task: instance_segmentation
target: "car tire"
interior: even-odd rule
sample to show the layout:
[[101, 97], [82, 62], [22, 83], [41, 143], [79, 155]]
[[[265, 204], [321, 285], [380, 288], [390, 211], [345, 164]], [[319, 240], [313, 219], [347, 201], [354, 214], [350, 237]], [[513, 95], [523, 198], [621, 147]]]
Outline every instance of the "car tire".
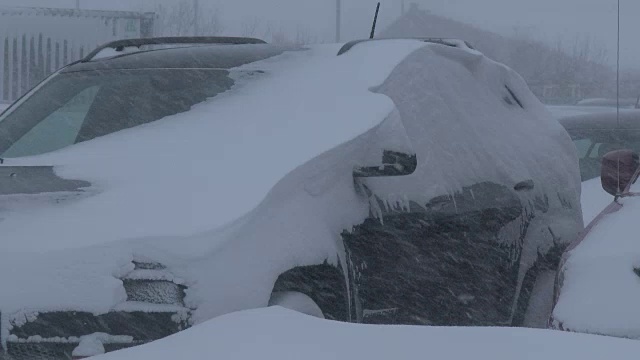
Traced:
[[293, 291], [282, 291], [273, 293], [269, 302], [269, 306], [279, 306], [298, 312], [315, 317], [324, 319], [325, 317], [321, 309], [315, 301], [305, 294]]

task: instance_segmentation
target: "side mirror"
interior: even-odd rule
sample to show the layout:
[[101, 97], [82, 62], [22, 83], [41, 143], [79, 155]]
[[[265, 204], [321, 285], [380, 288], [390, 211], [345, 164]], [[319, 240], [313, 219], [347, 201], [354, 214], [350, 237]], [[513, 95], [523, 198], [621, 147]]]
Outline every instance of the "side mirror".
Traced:
[[638, 170], [640, 167], [640, 156], [632, 150], [624, 149], [612, 151], [604, 155], [602, 159], [601, 174], [601, 183], [604, 190], [608, 193], [616, 197], [620, 196], [627, 192], [630, 185], [635, 182], [638, 176]]
[[373, 177], [398, 176], [410, 175], [417, 169], [417, 158], [415, 154], [408, 154], [394, 151], [384, 150], [383, 153], [382, 164], [375, 166], [356, 167], [353, 172], [354, 178]]

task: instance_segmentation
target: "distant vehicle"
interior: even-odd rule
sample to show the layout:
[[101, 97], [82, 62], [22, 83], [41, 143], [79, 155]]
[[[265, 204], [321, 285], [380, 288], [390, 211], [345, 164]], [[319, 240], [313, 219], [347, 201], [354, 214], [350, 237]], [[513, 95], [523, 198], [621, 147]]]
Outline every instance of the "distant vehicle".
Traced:
[[[365, 323], [444, 325], [529, 325], [540, 316], [539, 305], [551, 307], [543, 279], [555, 274], [562, 250], [583, 228], [579, 199], [580, 180], [574, 146], [568, 136], [515, 72], [484, 57], [461, 41], [441, 39], [374, 40], [299, 48], [265, 44], [255, 39], [217, 38], [119, 40], [50, 76], [0, 116], [0, 297], [2, 358], [19, 359], [81, 357], [149, 342], [220, 315], [240, 310], [278, 305], [319, 317]], [[173, 42], [192, 46], [163, 48]]]
[[605, 106], [586, 106], [564, 105], [547, 105], [547, 109], [551, 112], [553, 118], [559, 120], [566, 117], [589, 114], [594, 113], [608, 113], [612, 111], [611, 107]]
[[640, 188], [636, 182], [640, 173], [640, 157], [637, 152], [629, 149], [622, 149], [609, 152], [602, 157], [601, 183], [604, 190], [614, 199], [587, 227], [583, 233], [569, 247], [563, 256], [560, 268], [556, 279], [555, 294], [555, 306], [549, 323], [552, 328], [562, 330], [635, 339], [640, 339], [640, 316], [637, 311], [637, 300], [640, 293], [640, 244], [638, 240], [637, 222], [640, 215]]
[[638, 108], [638, 103], [640, 98], [621, 98], [618, 103], [618, 100], [614, 98], [593, 98], [589, 99], [585, 99], [580, 101], [575, 105], [580, 106], [598, 106], [613, 107], [617, 107], [619, 102], [619, 106], [626, 108]]
[[580, 165], [581, 177], [583, 181], [600, 177], [600, 168], [603, 156], [610, 151], [621, 149], [631, 149], [640, 153], [640, 110], [621, 110], [619, 122], [615, 110], [612, 111], [578, 115], [560, 118], [559, 122], [565, 127], [577, 147]]

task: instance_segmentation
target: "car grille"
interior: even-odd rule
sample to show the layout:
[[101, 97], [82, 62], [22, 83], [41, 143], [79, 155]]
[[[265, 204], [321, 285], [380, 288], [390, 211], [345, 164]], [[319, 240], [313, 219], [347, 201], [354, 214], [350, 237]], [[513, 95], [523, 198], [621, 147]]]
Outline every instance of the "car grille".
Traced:
[[42, 359], [53, 360], [72, 359], [73, 350], [79, 345], [81, 337], [98, 333], [105, 334], [108, 339], [102, 342], [105, 352], [113, 351], [150, 342], [170, 335], [187, 328], [192, 309], [184, 307], [184, 300], [186, 287], [160, 264], [134, 262], [135, 270], [121, 278], [127, 294], [127, 302], [118, 305], [110, 312], [98, 315], [86, 312], [74, 311], [45, 311], [33, 312], [28, 321], [8, 320], [12, 327], [8, 337], [0, 344], [6, 344], [6, 349], [0, 349], [0, 360], [37, 360]]

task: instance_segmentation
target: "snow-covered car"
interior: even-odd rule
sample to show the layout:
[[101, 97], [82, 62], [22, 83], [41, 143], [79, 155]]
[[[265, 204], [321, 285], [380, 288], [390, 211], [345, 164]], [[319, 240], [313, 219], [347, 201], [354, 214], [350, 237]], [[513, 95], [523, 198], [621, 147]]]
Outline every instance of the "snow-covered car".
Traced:
[[[320, 317], [351, 322], [444, 325], [499, 325], [546, 324], [552, 304], [553, 275], [562, 249], [583, 227], [580, 206], [580, 179], [575, 148], [570, 138], [514, 71], [490, 60], [461, 41], [441, 39], [378, 40], [305, 47], [287, 47], [226, 39], [220, 44], [137, 50], [173, 39], [117, 41], [54, 74], [12, 106], [0, 117], [0, 300], [2, 348], [15, 359], [33, 358], [36, 353], [53, 359], [90, 355], [85, 349], [113, 350], [152, 341], [222, 314], [276, 304]], [[217, 42], [212, 39], [181, 42]]]
[[636, 182], [640, 173], [640, 155], [629, 148], [610, 152], [603, 156], [601, 182], [603, 188], [614, 200], [590, 223], [582, 234], [569, 247], [563, 256], [556, 281], [555, 298], [556, 303], [549, 323], [552, 328], [570, 331], [638, 339], [640, 339], [640, 318], [637, 311], [637, 301], [640, 297], [640, 247], [638, 241], [638, 233], [634, 226], [640, 211], [639, 187]]

